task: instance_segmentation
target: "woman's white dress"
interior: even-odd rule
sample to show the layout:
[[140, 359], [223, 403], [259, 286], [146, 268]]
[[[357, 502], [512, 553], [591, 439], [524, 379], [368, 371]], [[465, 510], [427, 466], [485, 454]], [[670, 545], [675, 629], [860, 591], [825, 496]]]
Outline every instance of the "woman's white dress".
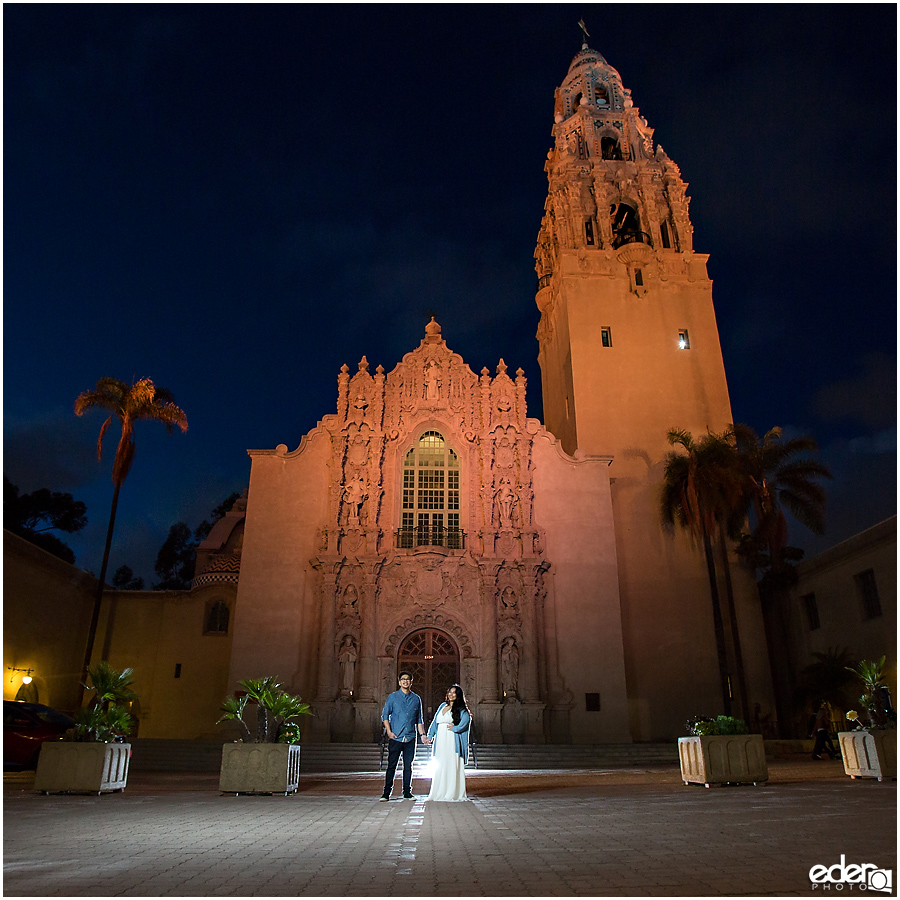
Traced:
[[456, 740], [454, 732], [447, 728], [448, 723], [452, 725], [452, 714], [449, 707], [445, 705], [438, 713], [436, 718], [438, 725], [434, 739], [433, 757], [435, 769], [429, 794], [426, 800], [439, 801], [466, 801], [464, 761], [456, 750]]

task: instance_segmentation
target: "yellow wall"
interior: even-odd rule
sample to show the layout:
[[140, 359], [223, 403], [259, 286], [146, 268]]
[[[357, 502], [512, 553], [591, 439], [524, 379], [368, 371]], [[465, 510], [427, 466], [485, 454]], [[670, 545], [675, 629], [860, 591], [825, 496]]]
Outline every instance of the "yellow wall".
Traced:
[[[132, 667], [139, 705], [135, 710], [139, 720], [138, 737], [185, 739], [210, 738], [218, 735], [219, 708], [226, 695], [237, 587], [227, 583], [213, 583], [192, 592], [108, 591], [104, 597], [92, 662], [105, 658], [116, 668]], [[38, 702], [71, 714], [79, 705], [81, 669], [97, 579], [4, 530], [4, 699], [14, 699], [22, 680], [18, 672], [11, 682], [9, 667], [33, 668]], [[228, 635], [203, 635], [205, 608], [216, 599], [226, 600], [232, 610]], [[180, 678], [174, 677], [176, 663], [181, 663]]]

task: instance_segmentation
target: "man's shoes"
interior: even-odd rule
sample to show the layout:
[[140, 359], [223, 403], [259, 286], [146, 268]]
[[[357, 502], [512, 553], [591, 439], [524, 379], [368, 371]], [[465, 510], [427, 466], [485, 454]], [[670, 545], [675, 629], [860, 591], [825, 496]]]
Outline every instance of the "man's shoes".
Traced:
[[379, 802], [387, 802], [391, 799], [389, 798], [391, 797], [382, 795], [379, 799]]
[[410, 800], [416, 800], [415, 796], [411, 793], [404, 793], [403, 795], [403, 799]]

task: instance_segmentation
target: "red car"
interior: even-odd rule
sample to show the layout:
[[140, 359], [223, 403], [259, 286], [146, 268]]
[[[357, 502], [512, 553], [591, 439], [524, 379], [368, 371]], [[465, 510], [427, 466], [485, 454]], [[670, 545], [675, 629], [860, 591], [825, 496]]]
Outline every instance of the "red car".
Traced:
[[36, 769], [40, 746], [44, 741], [57, 739], [66, 731], [74, 726], [74, 720], [68, 716], [41, 704], [4, 700], [4, 768], [25, 769]]

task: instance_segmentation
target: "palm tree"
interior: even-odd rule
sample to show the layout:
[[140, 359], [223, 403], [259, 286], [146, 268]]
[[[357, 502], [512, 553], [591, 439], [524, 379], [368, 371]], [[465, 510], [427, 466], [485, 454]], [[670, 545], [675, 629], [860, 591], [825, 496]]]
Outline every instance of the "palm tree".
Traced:
[[791, 715], [790, 696], [796, 673], [789, 640], [791, 612], [786, 592], [796, 575], [791, 562], [802, 557], [802, 551], [788, 546], [786, 509], [800, 522], [818, 535], [824, 532], [826, 493], [817, 479], [832, 477], [827, 467], [805, 455], [819, 449], [811, 437], [800, 437], [784, 440], [782, 428], [771, 428], [761, 440], [750, 426], [736, 423], [728, 432], [737, 452], [745, 494], [743, 512], [754, 514], [755, 526], [752, 532], [744, 537], [739, 551], [752, 565], [765, 571], [760, 588], [781, 736], [789, 736]]
[[818, 446], [814, 439], [805, 436], [784, 440], [782, 429], [777, 427], [770, 429], [761, 440], [750, 426], [735, 423], [729, 431], [734, 440], [745, 481], [747, 511], [754, 510], [756, 524], [753, 534], [768, 553], [768, 562], [773, 578], [782, 575], [788, 564], [787, 523], [785, 508], [801, 523], [817, 534], [824, 534], [826, 493], [816, 479], [831, 478], [830, 470], [823, 464], [807, 457], [797, 459], [798, 455], [818, 451]]
[[97, 444], [98, 461], [101, 457], [103, 439], [114, 417], [119, 419], [121, 433], [113, 463], [112, 474], [114, 490], [104, 552], [83, 664], [82, 679], [86, 678], [94, 644], [99, 617], [120, 489], [131, 468], [135, 451], [134, 425], [139, 419], [161, 421], [170, 433], [176, 425], [185, 433], [189, 425], [184, 411], [176, 405], [170, 392], [156, 387], [151, 379], [143, 378], [130, 385], [113, 378], [106, 377], [98, 380], [95, 388], [81, 393], [76, 399], [74, 407], [75, 414], [80, 416], [90, 409], [99, 407], [111, 413], [101, 426]]
[[[664, 479], [660, 505], [661, 518], [666, 525], [678, 524], [702, 544], [706, 561], [713, 612], [713, 620], [725, 713], [731, 715], [732, 707], [725, 634], [713, 547], [715, 537], [722, 545], [727, 573], [727, 550], [724, 545], [726, 532], [735, 533], [736, 510], [740, 508], [742, 494], [740, 476], [736, 464], [733, 444], [721, 436], [709, 433], [697, 443], [689, 432], [671, 428], [667, 435], [670, 445], [683, 451], [673, 450], [666, 455]], [[729, 571], [726, 583], [741, 698], [745, 716], [747, 704], [745, 682]]]

